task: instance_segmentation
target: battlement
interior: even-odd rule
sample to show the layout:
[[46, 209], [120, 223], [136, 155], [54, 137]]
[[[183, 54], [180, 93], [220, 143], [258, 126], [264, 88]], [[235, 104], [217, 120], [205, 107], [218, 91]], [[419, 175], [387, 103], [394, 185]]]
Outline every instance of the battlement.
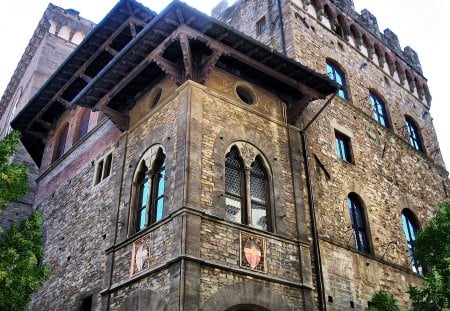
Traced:
[[[384, 71], [386, 63], [388, 73], [392, 76], [396, 75], [401, 84], [406, 84], [410, 91], [416, 94], [422, 100], [426, 100], [428, 106], [431, 102], [431, 96], [428, 89], [427, 82], [423, 74], [418, 54], [409, 46], [407, 46], [402, 50], [398, 37], [389, 27], [380, 33], [376, 17], [367, 9], [362, 10], [360, 14], [356, 12], [353, 0], [291, 0], [296, 6], [301, 5], [305, 11], [307, 11], [321, 22], [325, 17], [329, 23], [331, 30], [340, 34], [345, 41], [349, 41], [352, 36], [352, 41], [358, 50], [364, 50], [369, 59], [377, 58], [377, 63]], [[230, 19], [234, 12], [244, 0], [240, 0], [228, 7], [227, 0], [222, 0], [211, 12], [213, 16], [225, 22]]]
[[81, 42], [88, 33], [95, 27], [95, 23], [79, 16], [79, 12], [72, 9], [64, 9], [50, 3], [47, 8], [37, 26], [8, 84], [0, 101], [0, 118], [5, 110], [18, 88], [19, 84], [23, 77], [36, 52], [44, 39], [49, 34], [55, 35], [73, 45], [72, 49]]

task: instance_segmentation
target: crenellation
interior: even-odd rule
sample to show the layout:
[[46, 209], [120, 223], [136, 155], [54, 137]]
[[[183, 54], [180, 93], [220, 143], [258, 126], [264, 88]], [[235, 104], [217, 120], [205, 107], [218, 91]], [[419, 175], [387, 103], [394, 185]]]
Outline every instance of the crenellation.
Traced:
[[[352, 0], [238, 1], [231, 6], [224, 0], [213, 9], [214, 18], [205, 16], [176, 0], [158, 15], [133, 0], [121, 0], [105, 18], [113, 23], [102, 22], [71, 56], [66, 54], [85, 33], [71, 23], [82, 19], [77, 11], [49, 6], [54, 10], [41, 41], [35, 40], [35, 56], [17, 67], [26, 73], [11, 82], [21, 113], [11, 124], [22, 132], [24, 145], [33, 153], [36, 196], [26, 195], [23, 204], [44, 212], [46, 263], [52, 267], [52, 275], [33, 296], [29, 310], [144, 310], [332, 310], [365, 310], [373, 294], [383, 289], [391, 291], [403, 308], [409, 306], [408, 287], [422, 284], [422, 276], [413, 262], [401, 219], [411, 216], [415, 227], [423, 227], [433, 215], [440, 201], [448, 197], [449, 182], [429, 111], [430, 96], [424, 76], [410, 63], [420, 64], [416, 53], [408, 47], [402, 52], [397, 35], [388, 28], [380, 33], [375, 16], [366, 10], [356, 14]], [[115, 35], [135, 18], [142, 18], [134, 25], [137, 35], [126, 32]], [[8, 104], [4, 114], [13, 115], [13, 106]], [[42, 138], [40, 147], [29, 129]], [[101, 53], [112, 50], [121, 45], [120, 53]], [[20, 161], [32, 162], [30, 155]]]

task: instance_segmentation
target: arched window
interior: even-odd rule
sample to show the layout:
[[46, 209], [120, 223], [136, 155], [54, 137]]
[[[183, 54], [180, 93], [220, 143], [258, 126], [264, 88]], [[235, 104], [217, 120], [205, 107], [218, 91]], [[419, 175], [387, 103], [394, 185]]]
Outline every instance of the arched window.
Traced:
[[57, 142], [54, 151], [53, 161], [55, 161], [61, 157], [65, 152], [66, 143], [69, 125], [67, 122], [62, 128], [59, 133], [59, 135], [57, 137]]
[[226, 209], [226, 218], [232, 221], [250, 225], [255, 228], [272, 231], [270, 208], [269, 199], [268, 174], [263, 161], [260, 155], [255, 156], [251, 160], [247, 158], [248, 165], [241, 157], [238, 147], [233, 146], [226, 156], [225, 161], [225, 187]]
[[82, 113], [80, 118], [78, 128], [76, 140], [80, 139], [86, 135], [88, 131], [89, 125], [90, 115], [90, 111], [89, 109], [85, 109]]
[[328, 61], [327, 61], [326, 65], [327, 73], [328, 77], [334, 81], [339, 85], [338, 96], [346, 100], [349, 100], [347, 85], [344, 73], [341, 71], [335, 63]]
[[423, 152], [424, 152], [423, 146], [421, 141], [419, 129], [413, 119], [407, 116], [405, 118], [407, 133], [408, 131], [409, 143], [412, 147], [418, 151]]
[[251, 215], [252, 225], [257, 228], [264, 230], [267, 230], [267, 216], [268, 206], [267, 195], [268, 191], [267, 186], [267, 174], [263, 164], [259, 155], [252, 164], [250, 172], [250, 182], [251, 204]]
[[408, 250], [411, 260], [412, 267], [413, 271], [422, 274], [422, 268], [418, 264], [414, 257], [415, 249], [414, 243], [416, 239], [416, 237], [419, 227], [417, 223], [415, 215], [408, 209], [404, 209], [401, 214], [402, 218], [402, 225], [405, 236], [407, 243]]
[[386, 107], [385, 103], [375, 94], [372, 92], [370, 92], [370, 104], [372, 108], [373, 113], [373, 117], [377, 122], [383, 126], [388, 128], [389, 124]]
[[226, 214], [228, 219], [232, 221], [237, 222], [246, 223], [246, 213], [242, 213], [243, 198], [243, 194], [242, 187], [244, 179], [244, 166], [239, 156], [238, 151], [236, 147], [232, 147], [231, 151], [226, 155], [225, 168], [225, 184], [226, 206]]
[[349, 210], [352, 229], [353, 237], [355, 244], [355, 248], [360, 251], [364, 253], [370, 253], [370, 248], [369, 244], [367, 227], [366, 223], [364, 210], [360, 198], [354, 193], [350, 193], [347, 198], [347, 202]]
[[137, 232], [142, 230], [152, 224], [161, 220], [163, 216], [164, 209], [165, 187], [165, 155], [160, 147], [153, 155], [145, 158], [140, 162], [139, 169], [135, 177], [133, 191], [134, 205], [133, 203], [132, 219], [131, 223], [133, 230], [130, 232]]

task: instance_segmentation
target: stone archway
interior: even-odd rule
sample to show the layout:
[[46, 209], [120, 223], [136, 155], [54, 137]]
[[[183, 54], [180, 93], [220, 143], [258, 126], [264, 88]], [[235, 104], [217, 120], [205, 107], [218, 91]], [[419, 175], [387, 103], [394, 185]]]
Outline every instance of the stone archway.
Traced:
[[168, 308], [167, 303], [163, 297], [158, 293], [152, 290], [148, 289], [141, 289], [136, 291], [135, 291], [128, 296], [119, 307], [117, 310], [130, 311], [166, 311]]
[[273, 290], [264, 286], [263, 284], [255, 282], [240, 282], [220, 288], [217, 292], [207, 299], [200, 307], [199, 311], [244, 311], [248, 310], [255, 311], [291, 311], [281, 296]]

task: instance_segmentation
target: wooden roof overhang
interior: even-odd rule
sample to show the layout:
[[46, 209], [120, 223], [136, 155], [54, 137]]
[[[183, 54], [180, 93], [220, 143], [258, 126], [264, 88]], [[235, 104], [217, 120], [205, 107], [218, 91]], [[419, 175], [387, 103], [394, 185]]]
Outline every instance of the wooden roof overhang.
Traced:
[[293, 122], [311, 100], [323, 98], [337, 90], [336, 85], [326, 76], [315, 72], [295, 61], [282, 55], [257, 41], [198, 11], [179, 1], [174, 1], [146, 26], [136, 38], [109, 63], [73, 100], [71, 104], [89, 107], [95, 110], [102, 110], [122, 130], [127, 129], [128, 119], [127, 113], [141, 94], [156, 84], [168, 74], [178, 85], [189, 79], [203, 84], [212, 69], [216, 66], [233, 74], [263, 87], [277, 94], [289, 104], [289, 121]]
[[[48, 117], [49, 113], [45, 113], [45, 105], [32, 109], [28, 106], [14, 121], [13, 127], [21, 130], [26, 136], [22, 139], [27, 148], [33, 144], [28, 140], [38, 140], [45, 137], [47, 132], [64, 110], [71, 106], [77, 105], [103, 111], [121, 130], [126, 130], [128, 125], [128, 111], [135, 105], [136, 99], [166, 76], [170, 77], [179, 85], [189, 79], [203, 84], [215, 66], [262, 87], [276, 94], [288, 104], [288, 122], [294, 122], [310, 101], [323, 98], [335, 92], [338, 87], [327, 76], [317, 73], [295, 61], [282, 55], [257, 41], [178, 1], [174, 1], [157, 16], [151, 19], [142, 30], [120, 50], [115, 50], [107, 63], [103, 62], [97, 65], [99, 69], [94, 76], [84, 79], [79, 75], [66, 76], [66, 80], [81, 80], [85, 83], [71, 85], [65, 92], [67, 96], [56, 96], [54, 102], [62, 104], [61, 111], [52, 114], [53, 119]], [[38, 155], [35, 151], [34, 158], [41, 160], [43, 148], [43, 142]], [[104, 52], [107, 48], [98, 42], [99, 49]], [[78, 49], [70, 57], [77, 58]], [[49, 103], [49, 96], [41, 101]], [[40, 101], [40, 97], [44, 97], [45, 93], [35, 99]], [[31, 126], [25, 123], [31, 120]], [[109, 12], [108, 16], [115, 15]]]
[[11, 123], [12, 128], [20, 131], [22, 135], [21, 140], [35, 162], [40, 165], [45, 144], [44, 140], [53, 128], [57, 120], [67, 109], [71, 107], [70, 103], [73, 99], [100, 71], [116, 55], [156, 16], [154, 12], [133, 0], [121, 0], [87, 36], [81, 43], [68, 57], [37, 92]]

